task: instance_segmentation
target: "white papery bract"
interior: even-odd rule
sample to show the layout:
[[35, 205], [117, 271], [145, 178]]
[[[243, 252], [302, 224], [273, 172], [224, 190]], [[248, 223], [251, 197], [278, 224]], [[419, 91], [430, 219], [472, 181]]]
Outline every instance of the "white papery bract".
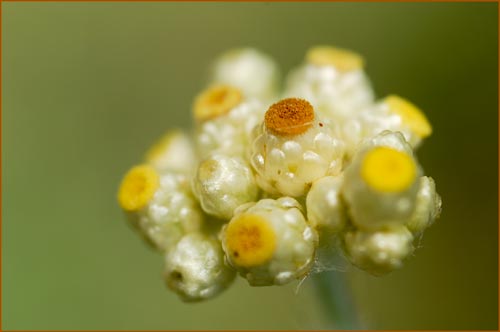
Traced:
[[386, 130], [381, 132], [375, 136], [367, 138], [362, 142], [362, 147], [368, 149], [376, 147], [386, 147], [400, 151], [409, 155], [413, 156], [413, 150], [411, 146], [400, 132], [395, 132]]
[[434, 180], [430, 177], [422, 176], [420, 179], [420, 183], [415, 209], [412, 215], [406, 224], [407, 228], [415, 235], [418, 236], [422, 234], [425, 229], [431, 225], [440, 214], [441, 210], [441, 198], [436, 192]]
[[413, 150], [411, 146], [400, 132], [395, 132], [387, 130], [382, 131], [373, 136], [366, 135], [362, 134], [360, 122], [356, 120], [352, 120], [347, 126], [342, 127], [341, 136], [346, 146], [346, 156], [350, 164], [352, 157], [362, 148], [381, 146], [389, 147], [399, 151], [403, 151], [413, 156]]
[[299, 197], [306, 194], [313, 181], [327, 175], [335, 175], [341, 172], [344, 149], [342, 142], [337, 138], [330, 128], [316, 120], [305, 133], [295, 136], [287, 136], [277, 135], [269, 130], [265, 126], [261, 127], [253, 144], [252, 149], [251, 162], [256, 172], [256, 178], [258, 183], [264, 190], [273, 195], [281, 195]]
[[205, 212], [216, 217], [224, 219], [230, 219], [233, 215], [233, 211], [241, 205], [258, 199], [259, 190], [250, 167], [245, 160], [239, 157], [234, 157], [218, 154], [214, 154], [200, 163], [196, 175], [193, 180], [193, 189], [200, 202]]
[[191, 192], [188, 177], [184, 174], [172, 172], [167, 172], [160, 175], [160, 185], [151, 200], [144, 209], [136, 213], [132, 219], [142, 234], [160, 251], [166, 250], [177, 243], [180, 238], [186, 234], [200, 229], [203, 221], [203, 214]]
[[343, 137], [351, 148], [355, 146], [364, 139], [372, 137], [383, 131], [387, 130], [401, 133], [412, 148], [416, 148], [421, 144], [422, 140], [431, 134], [432, 129], [428, 121], [422, 111], [408, 101], [400, 97], [392, 95], [387, 97], [373, 105], [360, 112], [355, 117], [351, 118], [343, 128]]
[[200, 301], [213, 297], [229, 286], [233, 282], [236, 272], [224, 264], [224, 256], [220, 242], [213, 238], [200, 233], [192, 233], [183, 237], [171, 250], [166, 253], [164, 276], [167, 286], [176, 293], [183, 301], [190, 302]]
[[399, 114], [392, 112], [389, 106], [385, 101], [381, 101], [365, 111], [360, 113], [359, 120], [361, 122], [363, 130], [363, 137], [371, 137], [385, 130], [401, 132], [409, 143], [414, 147], [420, 143], [420, 137], [416, 136], [404, 122]]
[[344, 241], [344, 245], [347, 255], [352, 263], [362, 269], [374, 275], [382, 275], [402, 267], [404, 261], [414, 250], [413, 243], [413, 236], [406, 227], [400, 225], [382, 230], [371, 232], [362, 231], [358, 230], [345, 232]]
[[345, 207], [340, 194], [343, 180], [343, 176], [326, 176], [314, 182], [307, 196], [306, 202], [308, 222], [318, 230], [320, 235], [324, 233], [329, 234], [335, 234], [339, 232], [345, 227], [347, 220], [345, 213]]
[[213, 69], [211, 80], [212, 82], [230, 85], [239, 88], [247, 98], [256, 98], [267, 102], [273, 99], [278, 92], [279, 74], [278, 66], [271, 57], [257, 50], [250, 48], [243, 48], [228, 51], [219, 57], [215, 62]]
[[217, 117], [210, 121], [204, 121], [196, 125], [196, 138], [197, 148], [200, 158], [204, 158], [213, 153], [218, 153], [230, 155], [245, 156], [248, 152], [248, 148], [251, 143], [252, 132], [255, 127], [262, 122], [265, 111], [263, 104], [258, 99], [252, 99], [241, 102], [225, 114]]

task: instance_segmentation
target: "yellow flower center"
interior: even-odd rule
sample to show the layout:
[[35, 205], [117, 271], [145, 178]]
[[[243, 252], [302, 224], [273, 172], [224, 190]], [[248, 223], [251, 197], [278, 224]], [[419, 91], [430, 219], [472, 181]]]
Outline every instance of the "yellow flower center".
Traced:
[[361, 175], [364, 180], [370, 187], [379, 192], [392, 193], [401, 192], [408, 189], [415, 181], [416, 175], [416, 166], [414, 160], [407, 154], [388, 147], [377, 147], [367, 153], [362, 162], [361, 171]]
[[209, 88], [196, 97], [193, 110], [195, 119], [199, 121], [205, 121], [225, 114], [242, 101], [242, 94], [238, 89], [224, 85], [217, 85]]
[[346, 72], [358, 69], [363, 68], [364, 64], [364, 59], [358, 54], [348, 50], [336, 48], [329, 46], [317, 46], [312, 48], [307, 52], [306, 57], [306, 61], [311, 64], [319, 66], [333, 66], [337, 68], [340, 72]]
[[236, 265], [244, 267], [251, 267], [260, 265], [265, 263], [271, 259], [274, 253], [276, 245], [276, 236], [273, 229], [265, 219], [259, 215], [243, 214], [230, 222], [227, 227], [225, 233], [226, 248], [231, 259]]
[[140, 165], [132, 168], [125, 176], [122, 181], [118, 194], [118, 200], [120, 205], [124, 210], [132, 212], [140, 210], [151, 200], [159, 185], [159, 177], [155, 170], [151, 166], [145, 165]]
[[384, 101], [388, 106], [391, 112], [398, 114], [401, 118], [403, 123], [409, 127], [412, 132], [413, 132], [421, 138], [428, 137], [432, 132], [432, 128], [428, 120], [421, 110], [416, 106], [408, 101], [396, 95], [392, 95], [385, 98]]
[[265, 123], [266, 127], [275, 134], [280, 136], [293, 135], [298, 135], [304, 133], [308, 128], [312, 126], [315, 117], [312, 105], [307, 101], [303, 99], [293, 98], [286, 98], [270, 106], [265, 115]]

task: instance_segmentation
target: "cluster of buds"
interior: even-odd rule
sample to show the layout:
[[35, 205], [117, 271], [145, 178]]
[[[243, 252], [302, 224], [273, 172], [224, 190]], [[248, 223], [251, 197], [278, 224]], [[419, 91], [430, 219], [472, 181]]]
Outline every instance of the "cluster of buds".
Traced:
[[118, 199], [131, 224], [153, 248], [164, 255], [164, 277], [166, 285], [185, 301], [199, 301], [213, 297], [228, 287], [238, 273], [253, 286], [282, 285], [320, 270], [340, 254], [357, 267], [373, 275], [382, 275], [401, 267], [415, 249], [414, 242], [440, 214], [441, 201], [432, 178], [425, 176], [413, 152], [431, 132], [431, 126], [425, 116], [415, 105], [396, 95], [377, 101], [365, 72], [363, 58], [351, 51], [325, 46], [309, 49], [304, 63], [290, 73], [283, 91], [279, 92], [279, 70], [271, 58], [251, 48], [228, 52], [216, 61], [210, 83], [194, 100], [192, 110], [194, 128], [189, 134], [181, 130], [170, 131], [148, 151], [142, 164], [134, 167], [125, 175], [118, 192]]

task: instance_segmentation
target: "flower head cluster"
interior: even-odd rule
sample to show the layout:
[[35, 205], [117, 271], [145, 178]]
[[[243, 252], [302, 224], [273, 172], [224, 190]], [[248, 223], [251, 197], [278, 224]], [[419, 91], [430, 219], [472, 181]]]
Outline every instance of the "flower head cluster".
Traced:
[[374, 275], [382, 275], [401, 267], [414, 250], [414, 243], [440, 214], [441, 201], [432, 178], [424, 176], [413, 150], [433, 131], [424, 114], [412, 103], [398, 96], [389, 96], [377, 102], [363, 66], [364, 62], [361, 56], [349, 51], [326, 46], [309, 49], [305, 62], [289, 75], [282, 95], [278, 90], [278, 68], [271, 58], [252, 49], [234, 50], [220, 57], [215, 64], [211, 84], [193, 100], [194, 131], [190, 135], [180, 130], [171, 131], [149, 150], [142, 164], [134, 167], [123, 178], [118, 194], [119, 204], [142, 237], [165, 257], [164, 282], [185, 301], [197, 301], [211, 298], [227, 288], [238, 273], [253, 286], [280, 285], [305, 277], [313, 271], [318, 271], [339, 253], [346, 257], [352, 264]]

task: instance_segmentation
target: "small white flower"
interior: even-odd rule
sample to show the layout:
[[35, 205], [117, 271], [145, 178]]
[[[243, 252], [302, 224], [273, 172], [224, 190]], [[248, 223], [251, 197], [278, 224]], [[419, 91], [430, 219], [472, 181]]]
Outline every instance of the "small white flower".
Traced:
[[354, 114], [371, 105], [374, 99], [373, 89], [363, 69], [363, 59], [357, 54], [353, 52], [328, 46], [318, 46], [309, 50], [306, 56], [306, 63], [300, 67], [292, 71], [288, 77], [284, 97], [299, 97], [308, 100], [327, 122], [336, 123], [342, 123], [347, 119], [352, 118]]
[[140, 165], [131, 169], [122, 182], [119, 192], [119, 203], [128, 214], [132, 224], [152, 246], [160, 251], [166, 250], [176, 244], [184, 234], [200, 230], [203, 219], [203, 215], [191, 193], [188, 178], [184, 173], [166, 172], [160, 174], [149, 165]]
[[205, 300], [214, 297], [229, 286], [232, 282], [236, 274], [234, 270], [225, 265], [224, 260], [224, 255], [219, 241], [201, 233], [193, 233], [183, 237], [165, 256], [165, 267], [164, 276], [167, 286], [176, 293], [183, 301], [190, 302]]
[[421, 235], [425, 229], [431, 225], [440, 214], [441, 210], [441, 197], [437, 194], [434, 180], [430, 177], [424, 176], [420, 178], [420, 186], [417, 195], [417, 199], [415, 209], [412, 215], [406, 225], [409, 230], [416, 236]]
[[[342, 189], [342, 193], [347, 205], [349, 214], [353, 224], [362, 229], [369, 230], [376, 230], [388, 226], [402, 224], [406, 222], [413, 212], [415, 205], [421, 169], [412, 155], [401, 149], [394, 148], [380, 143], [380, 136], [364, 145], [356, 154], [344, 173], [345, 178]], [[391, 136], [384, 132], [384, 140], [394, 143], [398, 140], [386, 140]]]
[[279, 80], [279, 71], [277, 66], [271, 57], [251, 48], [245, 48], [232, 50], [219, 57], [216, 61], [213, 69], [212, 82], [219, 84], [227, 84], [239, 88], [246, 97], [260, 99], [264, 101], [269, 100], [276, 96]]
[[390, 228], [373, 232], [367, 232], [359, 230], [352, 230], [345, 233], [344, 238], [344, 249], [350, 261], [359, 268], [377, 276], [385, 274], [402, 267], [404, 260], [413, 252], [414, 248], [412, 243], [414, 238], [405, 226], [397, 226]]
[[261, 188], [273, 195], [282, 195], [296, 197], [304, 195], [315, 180], [327, 175], [335, 175], [340, 173], [342, 167], [343, 151], [343, 145], [328, 126], [316, 118], [312, 107], [306, 100], [292, 98], [283, 100], [272, 105], [266, 113], [264, 124], [258, 129], [256, 138], [252, 146], [251, 163], [256, 172], [257, 182]]
[[145, 161], [161, 172], [167, 170], [171, 170], [179, 172], [190, 172], [196, 163], [195, 152], [190, 138], [183, 130], [172, 130], [167, 133], [150, 148], [146, 154]]
[[259, 192], [255, 179], [250, 167], [245, 160], [239, 157], [232, 157], [219, 154], [215, 154], [201, 162], [199, 166], [195, 177], [193, 180], [193, 191], [198, 198], [204, 211], [211, 215], [224, 219], [229, 220], [233, 215], [234, 210], [240, 205], [257, 200]]
[[314, 229], [308, 225], [300, 209], [300, 204], [292, 198], [287, 197], [276, 200], [264, 199], [254, 204], [248, 204], [239, 208], [230, 222], [222, 230], [221, 239], [227, 260], [252, 286], [281, 285], [304, 276], [309, 270], [314, 260], [314, 255], [317, 242], [317, 235]]

